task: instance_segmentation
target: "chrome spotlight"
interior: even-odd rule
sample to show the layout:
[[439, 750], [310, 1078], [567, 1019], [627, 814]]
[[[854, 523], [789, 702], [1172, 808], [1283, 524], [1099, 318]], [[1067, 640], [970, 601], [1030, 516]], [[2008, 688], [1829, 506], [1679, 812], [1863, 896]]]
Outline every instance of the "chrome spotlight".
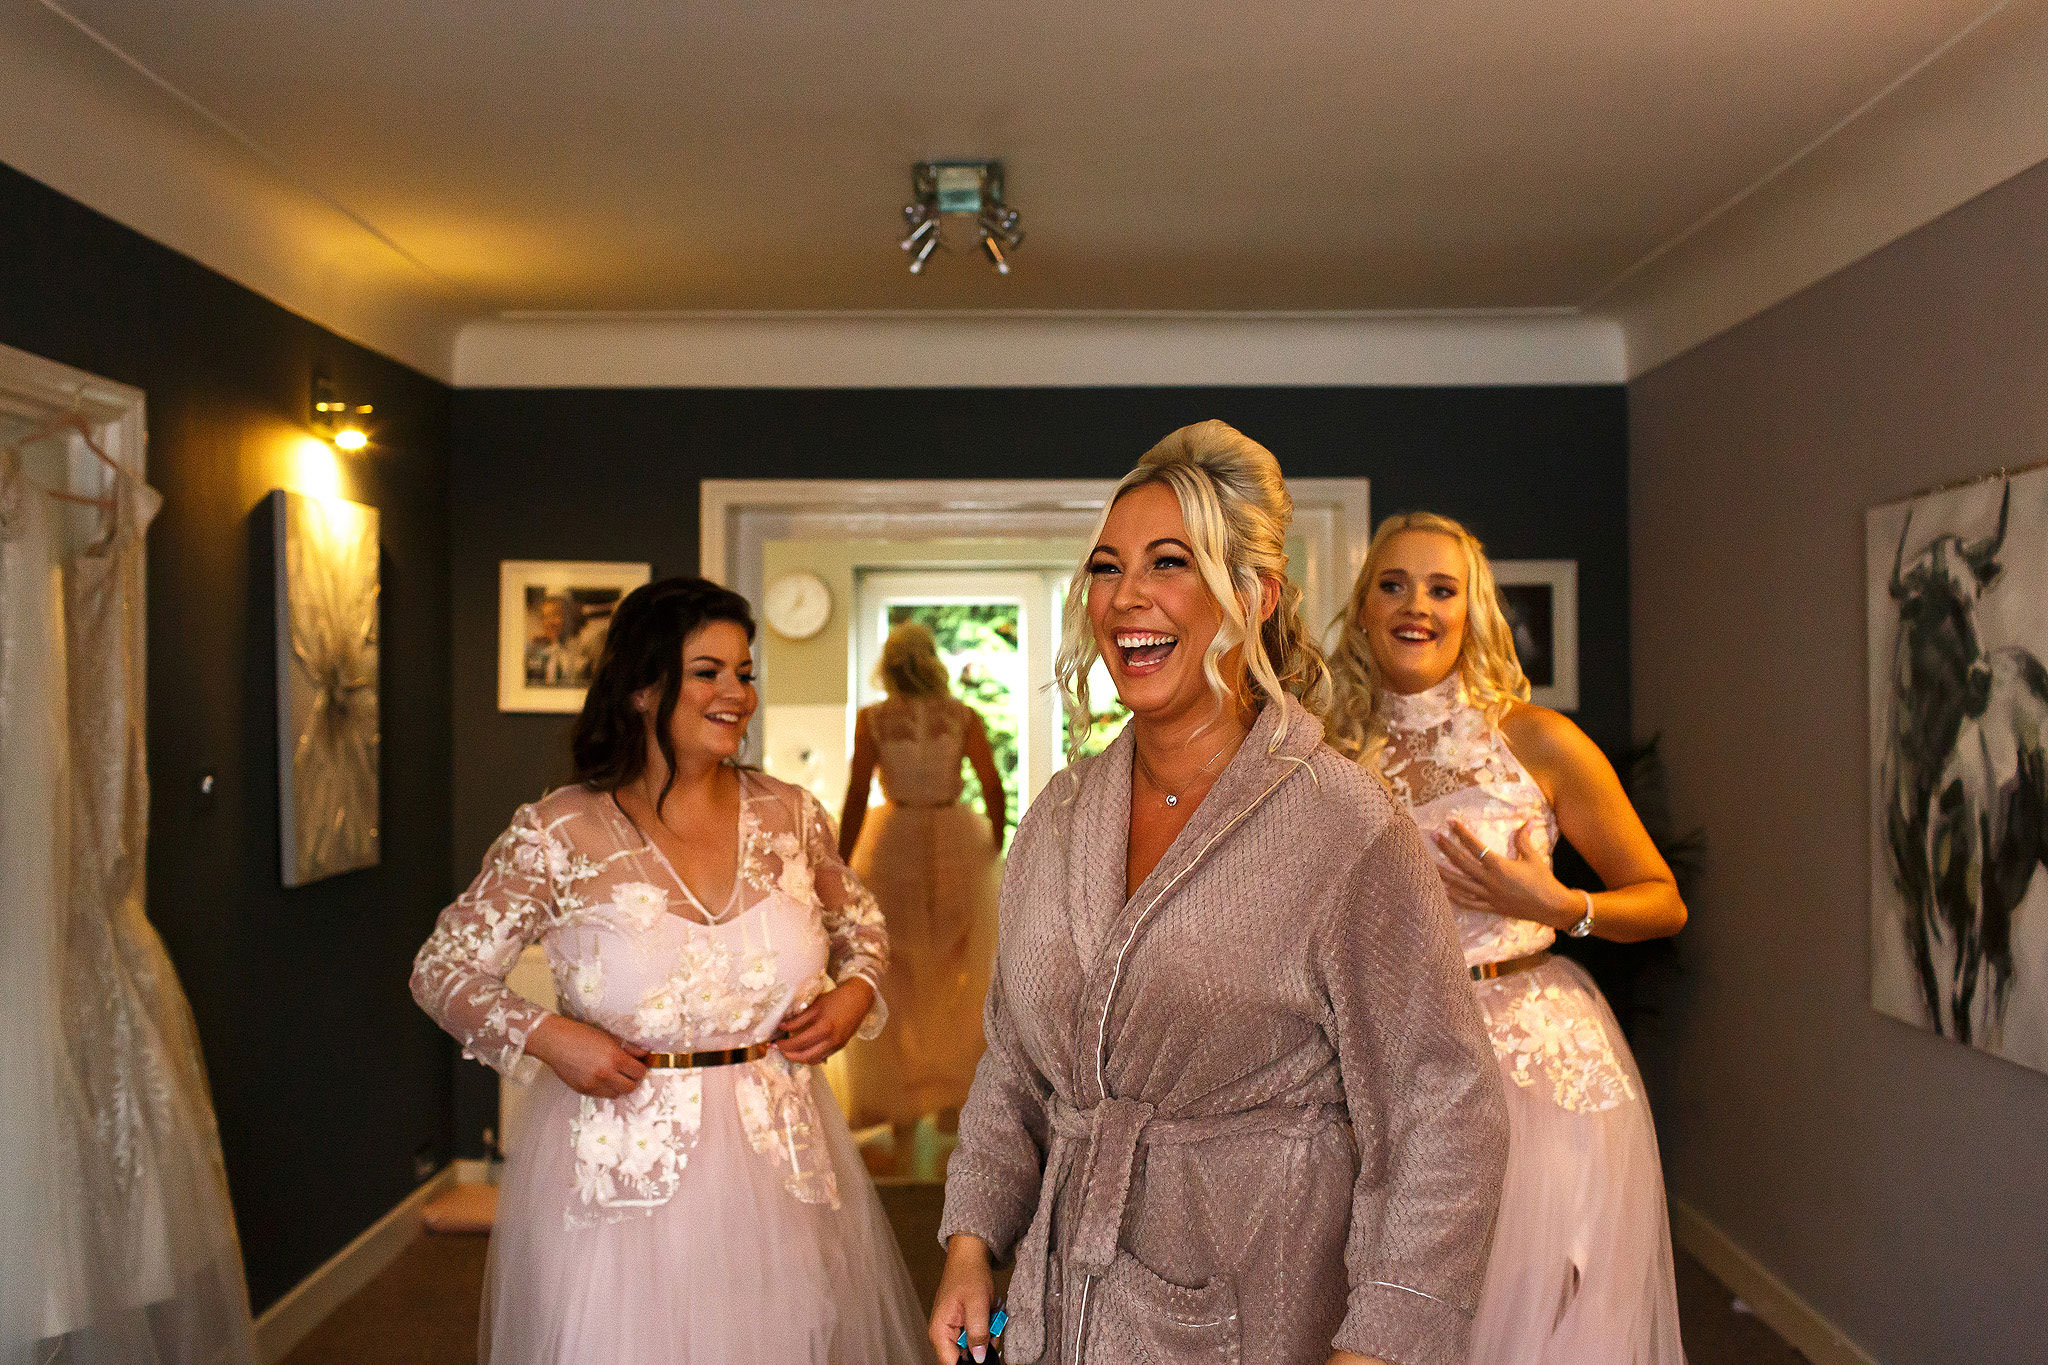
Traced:
[[924, 216], [912, 229], [899, 245], [906, 252], [913, 251], [928, 238], [936, 238], [939, 219], [936, 215]]
[[918, 275], [943, 241], [942, 219], [948, 216], [973, 218], [983, 252], [1000, 275], [1011, 273], [1007, 253], [1016, 249], [1023, 239], [1020, 212], [1003, 204], [1003, 167], [996, 161], [922, 162], [913, 165], [913, 200], [903, 208], [908, 233], [898, 246], [911, 256], [909, 271]]

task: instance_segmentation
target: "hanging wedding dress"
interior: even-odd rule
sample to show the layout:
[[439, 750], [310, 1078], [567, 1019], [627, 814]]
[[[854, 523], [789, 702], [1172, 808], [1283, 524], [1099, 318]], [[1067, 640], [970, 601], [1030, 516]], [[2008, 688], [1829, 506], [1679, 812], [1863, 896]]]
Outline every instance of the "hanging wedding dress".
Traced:
[[[0, 1310], [0, 1365], [242, 1365], [256, 1358], [242, 1266], [196, 1029], [173, 968], [143, 910], [147, 798], [143, 721], [143, 535], [160, 499], [135, 477], [107, 472], [75, 433], [14, 448], [0, 431], [0, 936]], [[49, 491], [86, 487], [104, 508], [58, 502]]]

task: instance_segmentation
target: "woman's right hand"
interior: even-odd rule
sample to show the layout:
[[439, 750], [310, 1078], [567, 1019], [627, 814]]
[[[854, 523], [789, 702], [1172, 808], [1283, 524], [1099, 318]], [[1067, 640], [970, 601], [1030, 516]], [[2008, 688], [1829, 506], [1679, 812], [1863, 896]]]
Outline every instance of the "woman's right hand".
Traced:
[[597, 1098], [616, 1098], [631, 1092], [646, 1075], [646, 1050], [622, 1041], [600, 1028], [557, 1014], [546, 1017], [526, 1039], [526, 1051], [548, 1065], [565, 1084], [580, 1094]]
[[[949, 1238], [945, 1265], [934, 1302], [929, 1335], [940, 1365], [953, 1365], [962, 1359], [985, 1360], [990, 1336], [989, 1327], [994, 1301], [994, 1285], [986, 1243], [977, 1237], [962, 1233]], [[957, 1344], [964, 1330], [970, 1349], [963, 1354]]]

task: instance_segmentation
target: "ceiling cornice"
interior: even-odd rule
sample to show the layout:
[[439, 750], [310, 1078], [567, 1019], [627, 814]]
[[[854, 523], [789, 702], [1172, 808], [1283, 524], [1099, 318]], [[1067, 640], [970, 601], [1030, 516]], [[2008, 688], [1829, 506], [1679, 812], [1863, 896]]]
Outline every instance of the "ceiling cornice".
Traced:
[[1615, 319], [1623, 329], [1630, 377], [1645, 373], [1882, 248], [2048, 158], [2048, 5], [2039, 0], [2005, 0], [1801, 153], [1585, 302], [1586, 309]]
[[453, 342], [467, 313], [418, 262], [362, 219], [293, 178], [254, 142], [54, 5], [19, 3], [0, 18], [0, 161], [340, 335], [445, 381], [452, 378]]
[[879, 387], [1259, 385], [1400, 385], [1617, 383], [1624, 379], [1621, 331], [1609, 320], [1546, 311], [1531, 313], [1355, 315], [1134, 313], [850, 314], [759, 314], [528, 316], [469, 324], [456, 341], [455, 377], [461, 387]]

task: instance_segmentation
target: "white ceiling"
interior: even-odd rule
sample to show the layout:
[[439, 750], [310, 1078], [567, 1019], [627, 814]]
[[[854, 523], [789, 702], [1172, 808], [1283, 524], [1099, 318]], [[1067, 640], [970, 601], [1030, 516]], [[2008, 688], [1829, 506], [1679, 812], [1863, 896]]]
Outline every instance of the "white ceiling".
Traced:
[[[1244, 5], [1241, 0], [1134, 0], [1018, 6], [912, 3], [505, 0], [462, 6], [403, 0], [62, 0], [0, 0], [0, 85], [17, 76], [0, 128], [0, 157], [347, 333], [444, 375], [457, 371], [455, 333], [482, 322], [486, 341], [543, 314], [839, 314], [901, 321], [905, 316], [1334, 315], [1383, 332], [1413, 313], [1525, 317], [1555, 335], [1559, 317], [1642, 331], [1624, 366], [1639, 367], [1819, 275], [2048, 154], [2048, 115], [1996, 107], [1984, 83], [2002, 71], [2041, 104], [2048, 40], [2042, 0], [1526, 0], [1510, 3]], [[1000, 156], [1028, 236], [1007, 279], [960, 251], [913, 279], [894, 246], [913, 159]], [[1866, 201], [1853, 220], [1819, 210], [1850, 192]], [[1939, 119], [1964, 145], [1925, 145]]]

